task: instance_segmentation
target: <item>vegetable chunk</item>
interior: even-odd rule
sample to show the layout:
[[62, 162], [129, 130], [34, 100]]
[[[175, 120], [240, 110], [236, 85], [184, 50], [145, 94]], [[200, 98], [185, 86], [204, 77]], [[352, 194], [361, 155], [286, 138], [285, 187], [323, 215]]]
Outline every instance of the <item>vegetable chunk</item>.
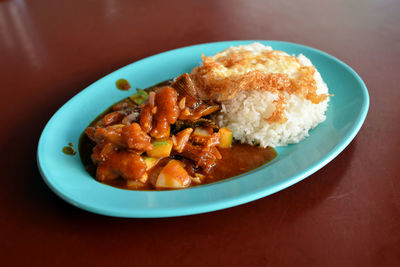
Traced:
[[222, 129], [221, 127], [219, 131], [220, 135], [220, 142], [219, 147], [222, 148], [228, 148], [232, 146], [233, 137], [233, 133], [228, 128], [224, 127]]
[[165, 140], [157, 140], [152, 142], [153, 147], [151, 150], [147, 151], [147, 155], [151, 157], [161, 158], [163, 157], [167, 157], [170, 155], [173, 145], [173, 144], [172, 140], [168, 139], [163, 139]]
[[147, 171], [154, 167], [160, 160], [160, 158], [152, 157], [150, 157], [146, 156], [148, 157], [144, 157], [144, 161], [145, 161], [147, 167], [146, 169]]
[[170, 160], [167, 164], [161, 171], [157, 179], [155, 186], [158, 190], [163, 188], [166, 189], [187, 188], [190, 184], [191, 178], [183, 166], [183, 163], [177, 160]]

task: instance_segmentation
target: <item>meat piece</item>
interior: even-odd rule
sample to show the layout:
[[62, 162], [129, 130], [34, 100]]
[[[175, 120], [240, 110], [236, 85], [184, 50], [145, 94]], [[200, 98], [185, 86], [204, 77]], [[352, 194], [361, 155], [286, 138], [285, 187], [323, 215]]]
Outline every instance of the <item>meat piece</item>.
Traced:
[[155, 98], [155, 102], [156, 112], [154, 116], [153, 126], [150, 135], [158, 139], [168, 138], [170, 134], [170, 125], [176, 122], [179, 115], [178, 99], [178, 95], [176, 91], [171, 87], [163, 87], [156, 92]]
[[210, 151], [209, 151], [202, 153], [201, 157], [197, 163], [197, 167], [198, 166], [202, 168], [202, 172], [208, 174], [216, 164], [216, 158], [214, 154]]
[[211, 114], [221, 109], [219, 105], [212, 105], [210, 106], [205, 104], [201, 104], [195, 109], [191, 109], [187, 107], [183, 109], [181, 113], [180, 114], [179, 119], [182, 120], [194, 121], [200, 119], [200, 118]]
[[151, 137], [146, 134], [137, 123], [133, 123], [127, 126], [120, 124], [103, 128], [102, 127], [96, 128], [94, 135], [95, 141], [99, 144], [111, 143], [120, 148], [127, 148], [136, 150], [139, 152], [147, 151], [152, 149]]
[[156, 112], [157, 108], [155, 106], [155, 92], [150, 92], [149, 95], [148, 102], [144, 105], [142, 105], [142, 109], [140, 113], [140, 119], [139, 117], [140, 125], [145, 132], [148, 133], [152, 130], [153, 126], [153, 117]]
[[132, 112], [127, 115], [122, 119], [121, 123], [125, 125], [129, 125], [134, 122], [138, 120], [140, 113], [136, 111], [134, 111]]
[[152, 149], [153, 147], [151, 143], [151, 137], [144, 132], [141, 128], [139, 124], [135, 123], [132, 123], [131, 125], [123, 127], [121, 131], [122, 132], [122, 136], [124, 141], [128, 147], [128, 148], [133, 149], [140, 151], [147, 151]]
[[212, 127], [201, 127], [194, 130], [192, 128], [188, 128], [180, 132], [174, 137], [175, 141], [174, 147], [176, 152], [178, 152], [178, 155], [185, 157], [194, 161], [196, 165], [196, 167], [200, 167], [204, 173], [209, 173], [215, 165], [217, 159], [221, 159], [221, 155], [216, 147], [220, 142], [220, 133], [214, 133]]
[[157, 139], [164, 139], [169, 137], [170, 133], [170, 125], [166, 119], [164, 118], [159, 118], [156, 122], [155, 126], [150, 133], [151, 136]]
[[102, 127], [96, 128], [94, 136], [97, 144], [103, 144], [107, 142], [113, 143], [114, 144], [120, 147], [124, 147], [127, 145], [126, 144], [121, 135], [121, 128], [123, 127], [117, 127], [109, 126], [105, 128]]
[[93, 141], [97, 141], [95, 139], [95, 128], [93, 127], [87, 127], [85, 130], [86, 135]]
[[174, 146], [174, 150], [175, 150], [179, 153], [181, 153], [184, 149], [189, 140], [190, 137], [193, 131], [193, 129], [192, 128], [188, 128], [176, 134], [176, 136], [173, 136]]
[[213, 156], [214, 155], [216, 159], [222, 159], [222, 156], [217, 147], [211, 147], [210, 150], [212, 154], [213, 152]]
[[103, 125], [107, 126], [110, 125], [118, 123], [120, 123], [124, 117], [124, 114], [122, 112], [118, 111], [114, 111], [104, 116], [103, 121]]
[[144, 132], [148, 133], [150, 132], [152, 128], [152, 124], [153, 118], [152, 109], [155, 107], [149, 104], [146, 104], [142, 109], [140, 115], [140, 125], [142, 128]]
[[189, 175], [193, 177], [194, 176], [196, 175], [196, 171], [198, 171], [198, 170], [195, 166], [193, 161], [186, 158], [183, 158], [179, 160], [184, 164], [184, 166], [185, 170], [187, 171]]
[[129, 180], [139, 180], [145, 175], [146, 171], [146, 164], [139, 154], [126, 151], [118, 151], [120, 152], [115, 152], [109, 155], [107, 159], [99, 164], [97, 170], [96, 176], [99, 181], [103, 181], [115, 179], [121, 176], [123, 178]]
[[197, 106], [201, 104], [201, 101], [198, 94], [197, 89], [194, 84], [188, 73], [185, 73], [178, 77], [177, 77], [171, 85], [178, 93], [180, 99], [185, 98], [185, 102], [186, 106], [192, 109], [196, 108]]
[[105, 163], [101, 163], [97, 166], [96, 175], [96, 176], [99, 181], [107, 181], [117, 179], [119, 176], [120, 178], [120, 173], [109, 166], [110, 165]]
[[217, 146], [220, 144], [220, 133], [213, 133], [208, 139], [205, 145], [205, 148], [208, 148], [206, 149]]
[[201, 146], [193, 145], [191, 143], [187, 143], [184, 150], [182, 153], [178, 154], [192, 160], [196, 163], [196, 167], [200, 167], [203, 171], [205, 173], [209, 173], [211, 170], [215, 165], [217, 159], [213, 152], [214, 151], [210, 149], [206, 150]]
[[179, 113], [179, 108], [177, 104], [177, 98], [178, 96], [176, 91], [171, 87], [164, 87], [157, 91], [155, 98], [155, 105], [157, 108], [156, 121], [158, 117], [160, 117], [165, 118], [169, 124], [171, 124], [175, 123], [178, 117]]
[[96, 164], [97, 164], [104, 161], [108, 159], [110, 155], [114, 153], [117, 149], [112, 143], [107, 143], [103, 144], [100, 144], [95, 146], [92, 153], [91, 158], [95, 165]]

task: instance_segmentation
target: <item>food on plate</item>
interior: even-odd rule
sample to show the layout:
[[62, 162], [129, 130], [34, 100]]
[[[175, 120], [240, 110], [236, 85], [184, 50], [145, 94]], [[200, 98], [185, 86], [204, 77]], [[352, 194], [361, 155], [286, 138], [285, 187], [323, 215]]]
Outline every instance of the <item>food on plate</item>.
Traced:
[[81, 158], [88, 171], [101, 182], [121, 188], [139, 190], [153, 190], [180, 189], [216, 181], [238, 175], [256, 168], [275, 158], [277, 154], [273, 147], [298, 142], [308, 135], [308, 131], [324, 120], [329, 97], [328, 90], [319, 73], [307, 58], [302, 55], [295, 57], [257, 43], [245, 46], [232, 47], [211, 57], [203, 57], [203, 64], [180, 76], [144, 90], [139, 90], [133, 95], [115, 104], [92, 122], [81, 137], [80, 152]]
[[231, 130], [235, 139], [245, 143], [276, 147], [299, 142], [307, 136], [310, 129], [325, 120], [325, 112], [327, 108], [329, 99], [328, 89], [320, 74], [308, 58], [301, 54], [296, 57], [281, 51], [274, 50], [270, 47], [257, 43], [246, 45], [229, 48], [211, 57], [203, 57], [203, 64], [193, 69], [191, 75], [201, 98], [211, 101], [215, 101], [221, 104], [221, 111], [216, 118], [219, 126], [225, 126]]
[[119, 90], [123, 90], [125, 91], [130, 89], [131, 87], [130, 83], [125, 79], [120, 79], [116, 81], [116, 86]]
[[70, 142], [68, 145], [69, 146], [64, 146], [62, 150], [63, 153], [67, 155], [74, 156], [76, 153], [76, 151], [74, 147], [73, 143]]

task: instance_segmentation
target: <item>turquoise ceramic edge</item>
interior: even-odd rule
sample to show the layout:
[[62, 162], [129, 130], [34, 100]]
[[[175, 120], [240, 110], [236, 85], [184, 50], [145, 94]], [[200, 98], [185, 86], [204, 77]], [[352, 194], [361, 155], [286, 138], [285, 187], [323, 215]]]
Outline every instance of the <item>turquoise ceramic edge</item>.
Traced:
[[[346, 64], [325, 52], [306, 46], [294, 43], [277, 41], [253, 40], [244, 40], [240, 41], [231, 41], [200, 44], [172, 50], [165, 52], [134, 62], [109, 74], [114, 73], [130, 66], [130, 65], [149, 60], [161, 54], [170, 53], [174, 53], [182, 49], [205, 45], [215, 45], [226, 44], [235, 45], [256, 42], [266, 43], [270, 45], [276, 44], [287, 45], [292, 45], [313, 51], [328, 57], [341, 65], [354, 76], [362, 89], [363, 97], [363, 104], [361, 110], [357, 119], [357, 123], [353, 125], [349, 135], [336, 145], [335, 149], [324, 157], [318, 162], [309, 168], [294, 176], [288, 181], [281, 182], [272, 187], [267, 188], [263, 188], [254, 193], [234, 197], [210, 204], [204, 205], [199, 205], [181, 208], [172, 208], [156, 211], [152, 210], [139, 212], [137, 211], [128, 212], [116, 210], [106, 210], [94, 207], [85, 203], [78, 203], [56, 187], [48, 180], [42, 167], [41, 156], [41, 145], [43, 141], [44, 134], [48, 126], [64, 106], [59, 109], [52, 117], [46, 125], [38, 143], [37, 160], [39, 170], [46, 184], [60, 197], [70, 203], [76, 206], [95, 213], [112, 216], [123, 217], [134, 217], [139, 218], [144, 217], [148, 218], [153, 217], [169, 217], [203, 213], [231, 207], [252, 201], [279, 191], [292, 185], [298, 182], [312, 174], [327, 164], [341, 152], [354, 138], [360, 129], [366, 117], [369, 106], [369, 97], [367, 89], [364, 83], [357, 73], [350, 67]], [[86, 91], [83, 90], [67, 102], [75, 101], [78, 95], [82, 94]], [[89, 86], [94, 86], [104, 78], [97, 81]], [[159, 194], [163, 192], [156, 192]]]

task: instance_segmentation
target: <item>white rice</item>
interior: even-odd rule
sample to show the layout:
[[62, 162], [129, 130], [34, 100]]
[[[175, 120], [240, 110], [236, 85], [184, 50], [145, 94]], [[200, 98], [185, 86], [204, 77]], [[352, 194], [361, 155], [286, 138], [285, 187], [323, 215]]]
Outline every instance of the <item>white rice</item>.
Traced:
[[[219, 125], [228, 127], [233, 133], [235, 139], [243, 143], [258, 144], [264, 147], [269, 146], [274, 147], [281, 146], [285, 146], [292, 143], [297, 143], [309, 135], [309, 130], [315, 127], [326, 119], [325, 112], [327, 109], [329, 97], [324, 101], [314, 105], [311, 101], [295, 95], [284, 93], [286, 103], [285, 110], [287, 121], [284, 123], [273, 122], [269, 123], [263, 119], [270, 117], [275, 109], [275, 101], [279, 95], [266, 91], [251, 90], [253, 91], [241, 91], [234, 99], [221, 102], [222, 108], [220, 115], [216, 118]], [[328, 88], [322, 79], [320, 74], [317, 70], [314, 75], [317, 86], [317, 94], [328, 94]], [[311, 60], [301, 54], [297, 57], [303, 66], [312, 66]], [[257, 44], [247, 46], [249, 50], [256, 51], [260, 49], [270, 50], [272, 48]], [[291, 73], [293, 76], [297, 73]]]

